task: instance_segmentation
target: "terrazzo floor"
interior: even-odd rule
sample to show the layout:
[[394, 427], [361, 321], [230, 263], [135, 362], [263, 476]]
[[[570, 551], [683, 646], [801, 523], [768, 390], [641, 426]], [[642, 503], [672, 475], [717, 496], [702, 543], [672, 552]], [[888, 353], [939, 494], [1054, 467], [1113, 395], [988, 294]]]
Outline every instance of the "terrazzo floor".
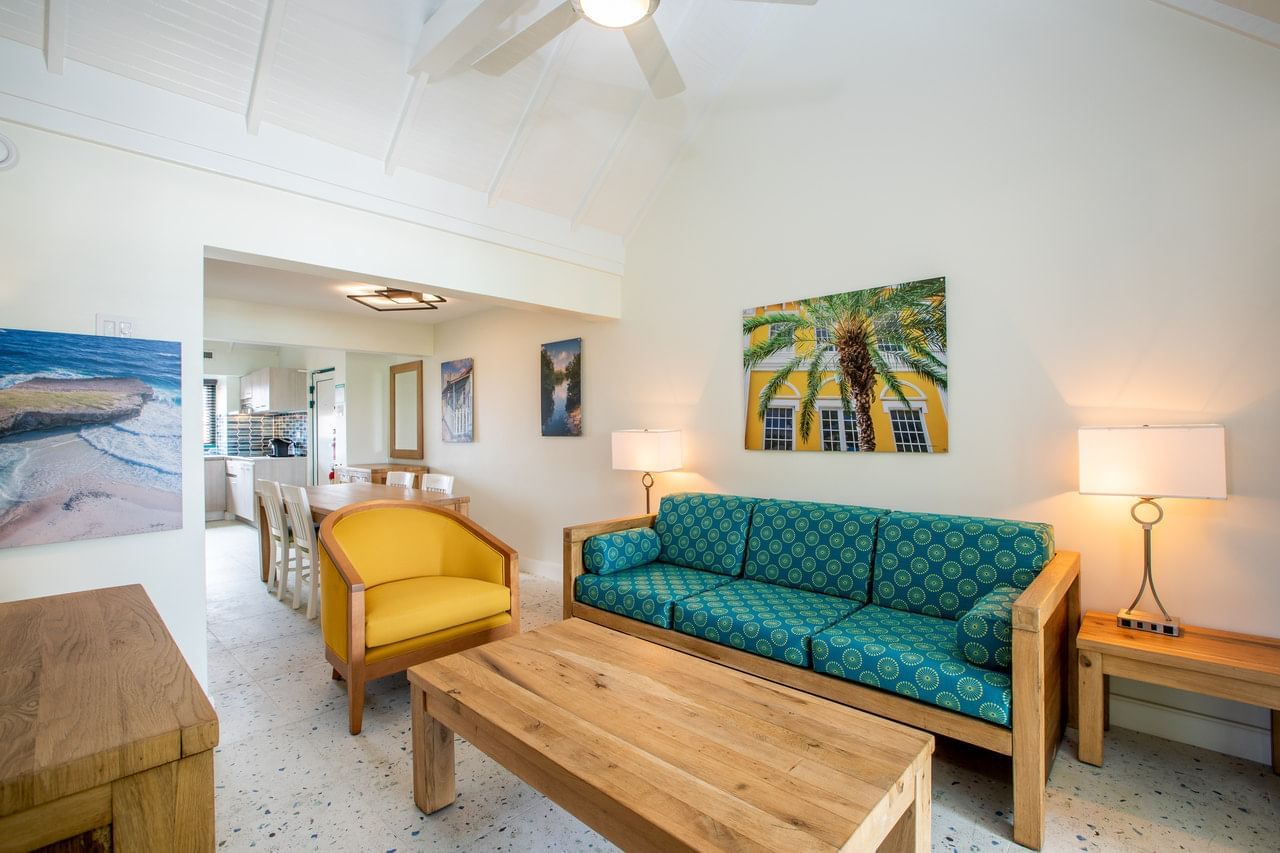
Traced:
[[[457, 742], [457, 804], [430, 818], [417, 811], [412, 796], [408, 683], [402, 675], [371, 683], [361, 736], [347, 734], [344, 684], [331, 680], [317, 623], [267, 594], [258, 578], [256, 531], [239, 523], [210, 524], [206, 537], [210, 690], [221, 721], [221, 742], [214, 752], [218, 849], [223, 850], [473, 850], [482, 851], [615, 849], [612, 845], [464, 741]], [[1263, 765], [1117, 728], [1107, 733], [1107, 766], [1098, 769], [1076, 761], [1073, 729], [1053, 768], [1047, 800], [1046, 851], [1171, 851], [1280, 850], [1280, 779]], [[933, 842], [937, 851], [997, 851], [1025, 849], [1011, 842], [1009, 762], [965, 745], [940, 739], [934, 763]], [[560, 619], [560, 583], [526, 574], [521, 576], [522, 626], [529, 630]]]

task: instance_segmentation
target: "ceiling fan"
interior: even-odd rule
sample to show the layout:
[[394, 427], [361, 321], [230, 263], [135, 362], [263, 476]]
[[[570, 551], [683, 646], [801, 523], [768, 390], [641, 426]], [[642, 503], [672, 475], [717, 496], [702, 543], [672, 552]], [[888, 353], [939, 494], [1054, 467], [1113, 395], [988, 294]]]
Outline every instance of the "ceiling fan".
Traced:
[[[581, 20], [602, 28], [622, 31], [655, 97], [664, 98], [684, 92], [685, 84], [671, 57], [665, 41], [653, 18], [661, 0], [565, 0], [529, 26], [475, 61], [473, 67], [486, 74], [500, 76], [518, 65]], [[423, 43], [411, 71], [440, 72], [458, 60], [491, 29], [513, 15], [526, 0], [481, 0], [465, 10], [460, 2], [444, 8], [452, 15], [436, 14], [424, 30]], [[797, 5], [814, 5], [818, 0], [739, 0]]]

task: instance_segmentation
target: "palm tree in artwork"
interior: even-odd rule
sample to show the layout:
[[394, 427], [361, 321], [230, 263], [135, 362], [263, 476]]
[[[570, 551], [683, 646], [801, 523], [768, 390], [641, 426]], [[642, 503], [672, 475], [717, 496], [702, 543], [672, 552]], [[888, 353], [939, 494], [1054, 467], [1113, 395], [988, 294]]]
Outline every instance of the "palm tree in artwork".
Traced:
[[904, 404], [908, 401], [898, 373], [914, 373], [926, 382], [945, 390], [947, 386], [947, 364], [938, 356], [946, 350], [945, 279], [939, 278], [805, 299], [797, 312], [774, 312], [744, 317], [743, 335], [769, 326], [769, 337], [745, 349], [744, 368], [749, 371], [781, 352], [790, 355], [760, 391], [756, 413], [761, 419], [793, 372], [806, 373], [807, 385], [799, 406], [799, 433], [807, 441], [815, 419], [818, 397], [825, 373], [835, 373], [843, 409], [855, 417], [860, 451], [875, 451], [877, 442], [871, 412], [877, 378]]

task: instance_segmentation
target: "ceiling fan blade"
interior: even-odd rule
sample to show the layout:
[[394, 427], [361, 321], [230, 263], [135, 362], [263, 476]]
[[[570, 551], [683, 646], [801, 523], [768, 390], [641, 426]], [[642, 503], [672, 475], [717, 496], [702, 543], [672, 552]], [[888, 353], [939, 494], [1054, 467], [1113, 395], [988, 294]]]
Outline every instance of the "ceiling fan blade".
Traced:
[[424, 24], [408, 72], [412, 74], [425, 74], [436, 77], [445, 73], [484, 40], [497, 26], [517, 12], [527, 0], [482, 0], [476, 5], [459, 2], [443, 4]]
[[650, 18], [628, 28], [623, 31], [655, 97], [666, 98], [683, 92], [686, 87], [657, 25]]
[[569, 0], [562, 3], [544, 16], [473, 63], [473, 67], [486, 74], [500, 76], [525, 60], [565, 31], [580, 19], [580, 15]]

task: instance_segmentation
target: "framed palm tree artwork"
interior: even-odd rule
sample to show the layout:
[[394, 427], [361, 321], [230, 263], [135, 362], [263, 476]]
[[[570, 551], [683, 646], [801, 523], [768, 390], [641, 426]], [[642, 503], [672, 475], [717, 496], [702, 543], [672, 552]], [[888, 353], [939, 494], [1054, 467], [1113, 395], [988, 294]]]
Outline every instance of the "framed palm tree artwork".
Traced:
[[744, 386], [746, 390], [745, 447], [750, 450], [946, 453], [948, 449], [948, 379], [945, 278], [934, 278], [767, 305], [742, 312]]

